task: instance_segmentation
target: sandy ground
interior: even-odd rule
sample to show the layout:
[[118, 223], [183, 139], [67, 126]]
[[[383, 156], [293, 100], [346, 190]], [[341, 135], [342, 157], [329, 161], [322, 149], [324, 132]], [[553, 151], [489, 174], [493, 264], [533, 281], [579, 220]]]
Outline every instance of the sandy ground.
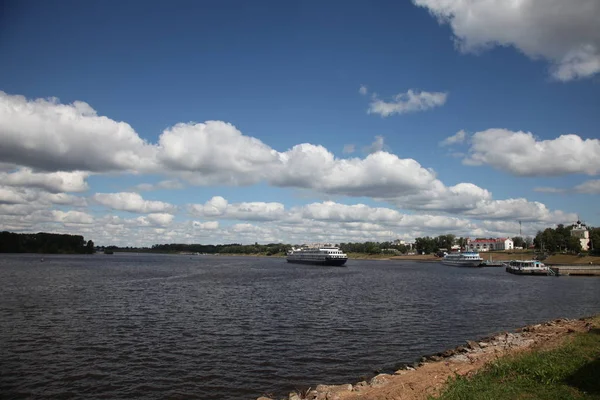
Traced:
[[[392, 374], [381, 374], [373, 378], [368, 382], [364, 381], [356, 384], [336, 385], [332, 386], [322, 385], [302, 396], [290, 393], [290, 400], [401, 400], [424, 400], [429, 396], [438, 394], [448, 378], [457, 375], [470, 376], [480, 369], [487, 363], [505, 355], [535, 349], [551, 349], [572, 338], [575, 332], [585, 332], [592, 327], [587, 319], [575, 320], [560, 319], [542, 324], [528, 326], [513, 332], [504, 332], [476, 342], [470, 340], [463, 346], [427, 357], [415, 368], [407, 367]], [[258, 400], [268, 400], [266, 397]]]

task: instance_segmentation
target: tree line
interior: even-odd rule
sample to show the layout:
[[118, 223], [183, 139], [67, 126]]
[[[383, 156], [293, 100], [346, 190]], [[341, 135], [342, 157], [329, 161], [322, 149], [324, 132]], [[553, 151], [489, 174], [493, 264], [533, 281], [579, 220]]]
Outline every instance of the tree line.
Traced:
[[[149, 249], [145, 249], [154, 252], [179, 253], [183, 252], [188, 253], [217, 254], [260, 254], [271, 255], [284, 254], [291, 249], [292, 246], [288, 244], [274, 243], [263, 245], [256, 243], [252, 245], [244, 245], [236, 243], [228, 244], [211, 245], [195, 244], [181, 244], [173, 243], [171, 244], [155, 244]], [[118, 247], [110, 246], [106, 249], [121, 250]]]
[[83, 236], [79, 235], [44, 233], [29, 234], [25, 233], [16, 233], [4, 231], [0, 233], [0, 253], [34, 253], [57, 254], [90, 254], [94, 253], [94, 244], [92, 240], [85, 241]]
[[[555, 228], [547, 228], [542, 231], [538, 231], [534, 240], [535, 248], [549, 253], [562, 252], [579, 253], [583, 250], [579, 239], [570, 235], [574, 226], [565, 226], [560, 224]], [[596, 255], [600, 255], [600, 228], [592, 228], [588, 227], [590, 237], [587, 244], [590, 254]]]

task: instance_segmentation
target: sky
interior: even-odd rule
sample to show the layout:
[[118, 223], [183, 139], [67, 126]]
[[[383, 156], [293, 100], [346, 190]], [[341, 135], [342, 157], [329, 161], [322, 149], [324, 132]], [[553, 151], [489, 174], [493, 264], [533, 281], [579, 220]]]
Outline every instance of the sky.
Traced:
[[581, 221], [600, 227], [600, 0], [550, 0], [274, 1], [56, 1], [4, 0], [0, 8], [0, 231], [78, 233], [100, 245], [145, 246], [162, 243], [291, 243], [411, 240], [420, 236], [505, 237], [534, 235], [538, 230]]

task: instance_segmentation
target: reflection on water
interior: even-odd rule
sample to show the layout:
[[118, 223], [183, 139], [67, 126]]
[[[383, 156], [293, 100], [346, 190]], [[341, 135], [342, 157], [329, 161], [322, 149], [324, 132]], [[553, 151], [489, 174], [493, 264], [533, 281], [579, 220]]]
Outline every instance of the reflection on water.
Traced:
[[490, 333], [558, 317], [577, 317], [600, 312], [600, 279], [591, 277], [526, 277], [506, 274], [502, 268], [466, 269], [431, 263], [372, 261], [349, 261], [346, 268], [327, 268], [287, 263], [281, 258], [146, 255], [118, 254], [110, 256], [44, 256], [44, 264], [36, 255], [5, 255], [0, 258], [0, 392], [10, 397], [57, 397], [251, 399], [266, 393], [283, 394], [294, 389], [325, 383], [352, 383], [378, 370], [390, 369], [399, 362], [416, 360], [419, 356], [441, 350]]

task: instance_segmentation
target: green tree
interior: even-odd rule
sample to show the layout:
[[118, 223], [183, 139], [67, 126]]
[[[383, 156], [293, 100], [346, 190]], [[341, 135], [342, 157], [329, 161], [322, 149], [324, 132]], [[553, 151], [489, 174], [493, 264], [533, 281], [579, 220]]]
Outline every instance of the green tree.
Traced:
[[566, 246], [569, 251], [573, 252], [578, 253], [582, 251], [581, 243], [579, 238], [570, 236]]
[[526, 248], [526, 246], [527, 246], [525, 241], [522, 237], [518, 236], [516, 236], [512, 238], [512, 239], [514, 247], [521, 247]]

